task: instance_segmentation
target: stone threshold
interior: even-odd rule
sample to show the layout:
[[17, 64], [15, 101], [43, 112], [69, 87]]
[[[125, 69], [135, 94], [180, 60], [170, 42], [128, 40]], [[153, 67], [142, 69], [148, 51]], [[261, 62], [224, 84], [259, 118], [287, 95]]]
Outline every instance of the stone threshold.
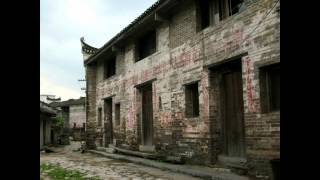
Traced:
[[189, 165], [183, 165], [173, 164], [162, 162], [157, 161], [143, 158], [130, 156], [119, 154], [115, 154], [94, 150], [87, 150], [87, 153], [88, 152], [106, 157], [114, 159], [121, 160], [151, 167], [157, 168], [163, 170], [168, 170], [174, 172], [176, 172], [189, 175], [200, 178], [210, 180], [250, 180], [249, 177], [245, 176], [241, 176], [234, 173], [229, 170], [231, 169], [217, 168], [213, 168], [205, 166]]

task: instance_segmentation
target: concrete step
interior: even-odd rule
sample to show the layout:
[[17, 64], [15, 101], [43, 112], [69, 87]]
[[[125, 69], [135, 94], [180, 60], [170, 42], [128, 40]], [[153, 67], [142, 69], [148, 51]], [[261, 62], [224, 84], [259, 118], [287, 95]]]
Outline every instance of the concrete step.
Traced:
[[123, 154], [136, 156], [150, 159], [157, 159], [158, 157], [157, 155], [153, 153], [149, 153], [136, 151], [128, 150], [120, 148], [114, 147], [115, 148], [117, 152], [119, 152]]
[[113, 154], [105, 152], [93, 150], [88, 150], [88, 152], [100, 155], [106, 157], [119, 160], [127, 161], [143, 165], [161, 169], [164, 170], [169, 170], [169, 171], [181, 173], [204, 179], [217, 180], [249, 180], [249, 178], [245, 176], [241, 176], [234, 173], [227, 169], [217, 168], [212, 168], [205, 166], [183, 165], [173, 164], [162, 162], [160, 162], [148, 159], [130, 156], [128, 156], [120, 154]]
[[96, 150], [101, 152], [114, 153], [116, 152], [115, 148], [109, 147], [97, 147]]

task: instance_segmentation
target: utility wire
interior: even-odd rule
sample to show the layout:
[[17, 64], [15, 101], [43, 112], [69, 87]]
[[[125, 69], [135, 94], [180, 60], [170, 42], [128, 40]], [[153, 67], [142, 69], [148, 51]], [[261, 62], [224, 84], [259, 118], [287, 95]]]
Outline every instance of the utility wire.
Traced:
[[244, 43], [250, 36], [262, 23], [265, 19], [272, 11], [276, 6], [280, 0], [278, 0], [270, 10], [270, 11], [267, 12], [264, 16], [259, 22], [255, 28], [247, 35], [245, 39], [244, 38], [240, 44], [241, 47], [242, 43]]

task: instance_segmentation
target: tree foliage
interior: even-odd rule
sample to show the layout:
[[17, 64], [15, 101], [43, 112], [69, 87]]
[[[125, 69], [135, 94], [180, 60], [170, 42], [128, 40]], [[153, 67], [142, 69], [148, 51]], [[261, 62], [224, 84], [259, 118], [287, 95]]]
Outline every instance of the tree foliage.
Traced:
[[64, 118], [61, 116], [57, 116], [52, 118], [52, 123], [54, 124], [52, 124], [54, 127], [61, 128], [64, 126]]

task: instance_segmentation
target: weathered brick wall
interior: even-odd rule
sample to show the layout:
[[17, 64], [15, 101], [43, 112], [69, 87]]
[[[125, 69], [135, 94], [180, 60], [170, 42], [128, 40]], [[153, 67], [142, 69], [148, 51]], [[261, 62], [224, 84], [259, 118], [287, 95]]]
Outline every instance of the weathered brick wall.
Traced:
[[[217, 155], [221, 152], [221, 118], [218, 111], [219, 107], [219, 90], [215, 88], [216, 80], [210, 72], [207, 67], [233, 57], [242, 55], [243, 87], [246, 152], [249, 165], [253, 167], [249, 173], [256, 175], [270, 175], [270, 165], [269, 160], [280, 157], [279, 151], [280, 137], [280, 112], [262, 114], [260, 110], [259, 67], [274, 62], [280, 62], [279, 31], [280, 33], [279, 4], [256, 29], [258, 24], [276, 1], [270, 0], [258, 0], [248, 5], [246, 10], [222, 21], [199, 32], [196, 32], [196, 14], [193, 1], [183, 2], [169, 24], [163, 24], [157, 27], [158, 51], [152, 55], [140, 61], [135, 62], [134, 42], [129, 42], [125, 48], [124, 54], [119, 54], [123, 59], [123, 65], [120, 73], [106, 80], [99, 80], [95, 89], [93, 83], [89, 92], [89, 107], [88, 122], [93, 127], [98, 123], [95, 115], [99, 107], [103, 107], [103, 98], [113, 96], [113, 104], [121, 102], [121, 122], [119, 127], [114, 127], [115, 137], [128, 145], [132, 149], [138, 149], [140, 135], [138, 129], [141, 106], [139, 91], [134, 86], [155, 79], [152, 83], [153, 91], [154, 138], [157, 151], [160, 152], [188, 157], [189, 163], [209, 163], [216, 162]], [[184, 84], [198, 81], [199, 88], [200, 116], [196, 118], [185, 118], [185, 97]], [[102, 72], [97, 70], [96, 75], [90, 74], [87, 69], [87, 77], [96, 82], [94, 76], [100, 77]], [[101, 68], [98, 62], [98, 69]]]
[[51, 144], [51, 126], [52, 122], [51, 121], [50, 116], [44, 115], [46, 114], [40, 114], [40, 148], [43, 148], [44, 145], [48, 145]]
[[94, 65], [90, 65], [86, 66], [86, 81], [87, 79], [86, 88], [86, 98], [87, 96], [86, 103], [86, 144], [88, 148], [95, 148], [96, 146], [97, 135], [98, 133], [96, 127], [97, 129], [97, 122], [96, 117], [97, 119], [96, 112], [96, 85], [97, 71], [96, 64], [92, 64]]
[[192, 0], [185, 0], [182, 4], [175, 9], [175, 14], [171, 19], [169, 31], [170, 31], [170, 48], [174, 48], [179, 46], [184, 43], [196, 34], [196, 22], [195, 18], [196, 18], [195, 14], [196, 14], [195, 6], [195, 2]]
[[70, 128], [69, 123], [69, 108], [67, 107], [63, 107], [65, 108], [62, 108], [58, 115], [62, 117], [64, 120], [64, 127], [66, 128]]
[[76, 127], [83, 127], [83, 123], [85, 123], [85, 106], [83, 105], [72, 105], [69, 110], [70, 114], [69, 121], [69, 127], [72, 128], [74, 127], [74, 123], [76, 123]]

